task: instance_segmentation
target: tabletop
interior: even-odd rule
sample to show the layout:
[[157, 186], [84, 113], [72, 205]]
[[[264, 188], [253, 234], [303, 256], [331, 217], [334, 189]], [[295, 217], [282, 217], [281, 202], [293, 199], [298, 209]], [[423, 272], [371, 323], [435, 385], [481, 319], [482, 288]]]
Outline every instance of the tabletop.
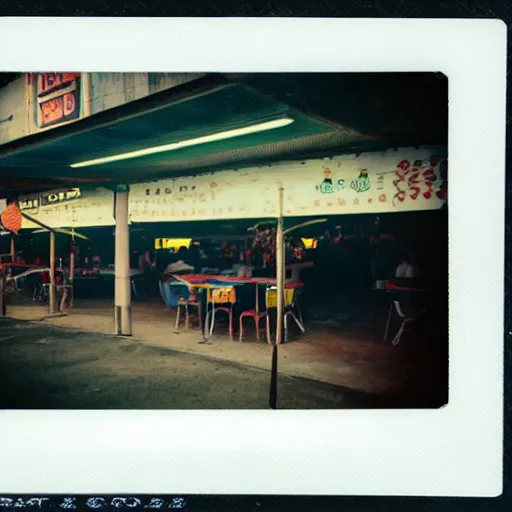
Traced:
[[[192, 285], [206, 287], [224, 286], [228, 285], [259, 284], [275, 286], [277, 282], [275, 278], [243, 277], [239, 277], [216, 275], [208, 276], [210, 275], [191, 274], [181, 275], [173, 274], [173, 277], [178, 280]], [[287, 289], [293, 289], [300, 288], [304, 286], [303, 282], [297, 281], [298, 282], [287, 281], [285, 285]]]

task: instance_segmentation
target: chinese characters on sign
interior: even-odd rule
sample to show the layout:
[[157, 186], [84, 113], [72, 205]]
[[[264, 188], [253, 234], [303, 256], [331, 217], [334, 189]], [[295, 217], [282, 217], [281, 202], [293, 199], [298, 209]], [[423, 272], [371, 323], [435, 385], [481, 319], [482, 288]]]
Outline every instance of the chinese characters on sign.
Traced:
[[42, 128], [49, 126], [76, 119], [80, 116], [80, 73], [46, 73], [38, 75], [37, 84], [37, 96], [38, 114], [37, 112], [38, 125]]

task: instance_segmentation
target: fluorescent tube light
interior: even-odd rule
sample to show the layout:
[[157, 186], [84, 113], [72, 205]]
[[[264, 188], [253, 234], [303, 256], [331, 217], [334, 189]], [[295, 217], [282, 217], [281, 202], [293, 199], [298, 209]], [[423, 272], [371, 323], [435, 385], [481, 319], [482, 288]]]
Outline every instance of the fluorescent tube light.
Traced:
[[294, 122], [292, 118], [282, 118], [276, 120], [255, 124], [247, 127], [234, 129], [205, 136], [164, 145], [157, 146], [111, 156], [81, 162], [69, 165], [73, 168], [77, 168], [104, 164], [122, 160], [130, 159], [179, 149], [186, 147], [208, 143], [260, 132], [274, 129], [286, 126]]

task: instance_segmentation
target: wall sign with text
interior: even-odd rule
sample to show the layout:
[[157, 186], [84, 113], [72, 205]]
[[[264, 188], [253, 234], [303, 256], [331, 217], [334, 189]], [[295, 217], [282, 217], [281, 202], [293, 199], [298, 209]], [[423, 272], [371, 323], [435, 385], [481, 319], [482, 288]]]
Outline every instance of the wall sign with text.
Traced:
[[22, 197], [19, 201], [20, 210], [30, 212], [30, 210], [35, 210], [41, 206], [45, 206], [68, 202], [81, 197], [81, 190], [78, 188], [71, 188], [69, 189], [59, 189], [32, 195]]
[[157, 222], [249, 218], [275, 218], [278, 214], [278, 184], [282, 183], [284, 190], [284, 216], [309, 216], [429, 210], [439, 209], [446, 203], [446, 149], [437, 147], [403, 148], [396, 150], [337, 156], [332, 158], [280, 163], [265, 166], [219, 172], [131, 185], [129, 200], [131, 222]]
[[[441, 209], [447, 200], [448, 186], [446, 148], [426, 147], [422, 148], [408, 148], [355, 155], [342, 155], [326, 159], [284, 162], [239, 170], [229, 170], [195, 176], [132, 184], [129, 193], [129, 217], [131, 222], [178, 222], [197, 220], [249, 219], [275, 218], [278, 214], [278, 185], [282, 184], [284, 191], [284, 217], [419, 211]], [[95, 189], [58, 189], [38, 195], [19, 197], [20, 208], [32, 217], [51, 227], [114, 226], [114, 193], [108, 189], [100, 187]], [[37, 226], [24, 219], [23, 228], [33, 228]]]
[[49, 126], [80, 118], [80, 73], [45, 73], [37, 75], [37, 116], [38, 126], [42, 128]]
[[[113, 226], [115, 222], [113, 213], [114, 209], [114, 195], [112, 191], [105, 188], [99, 187], [94, 189], [83, 189], [75, 188], [54, 190], [40, 194], [20, 197], [18, 199], [22, 212], [50, 227], [57, 228], [74, 228], [98, 226]], [[22, 228], [34, 228], [39, 227], [27, 219], [23, 219]]]

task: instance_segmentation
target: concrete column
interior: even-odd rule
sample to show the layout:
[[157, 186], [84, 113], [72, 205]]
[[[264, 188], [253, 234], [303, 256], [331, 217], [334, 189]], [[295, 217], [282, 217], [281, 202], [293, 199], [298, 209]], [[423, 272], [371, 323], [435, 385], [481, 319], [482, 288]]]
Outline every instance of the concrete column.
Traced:
[[118, 186], [115, 198], [115, 222], [116, 220], [115, 233], [115, 335], [132, 336], [131, 302], [130, 259], [128, 213], [128, 206], [129, 190], [128, 186]]
[[89, 117], [92, 113], [92, 80], [91, 73], [87, 73], [83, 72], [81, 76], [83, 95], [83, 117]]

